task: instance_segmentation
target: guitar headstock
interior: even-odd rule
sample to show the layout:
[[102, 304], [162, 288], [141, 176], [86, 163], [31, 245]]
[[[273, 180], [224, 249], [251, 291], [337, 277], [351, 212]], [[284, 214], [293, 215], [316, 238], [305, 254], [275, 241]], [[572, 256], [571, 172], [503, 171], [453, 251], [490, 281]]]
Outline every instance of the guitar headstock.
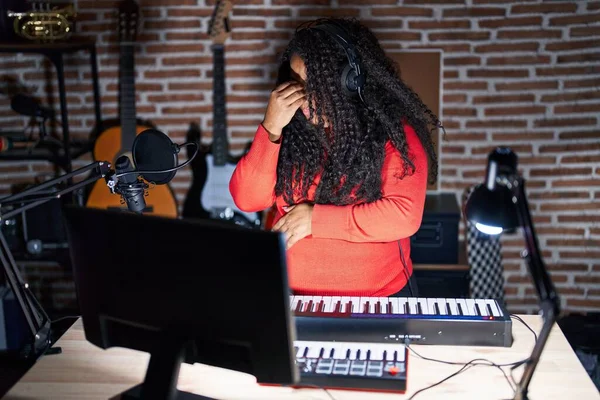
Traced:
[[217, 0], [213, 12], [212, 16], [209, 22], [208, 30], [208, 34], [211, 38], [214, 44], [223, 45], [230, 35], [230, 31], [229, 14], [233, 4], [229, 1]]
[[128, 43], [135, 42], [137, 37], [140, 16], [139, 7], [135, 0], [121, 0], [121, 1], [118, 7], [118, 38], [120, 43]]

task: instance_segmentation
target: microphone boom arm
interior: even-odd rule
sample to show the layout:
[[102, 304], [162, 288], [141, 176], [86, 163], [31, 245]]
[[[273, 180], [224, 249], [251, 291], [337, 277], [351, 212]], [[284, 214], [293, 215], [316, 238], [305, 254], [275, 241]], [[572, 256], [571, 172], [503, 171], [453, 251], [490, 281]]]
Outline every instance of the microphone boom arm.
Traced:
[[[20, 351], [20, 356], [24, 358], [37, 358], [44, 354], [51, 347], [51, 321], [43, 308], [29, 289], [29, 285], [23, 281], [20, 273], [1, 228], [0, 229], [0, 260], [2, 264], [8, 281], [26, 321], [30, 336], [30, 341]], [[67, 194], [106, 176], [110, 170], [111, 164], [105, 161], [98, 161], [59, 177], [31, 187], [17, 194], [0, 199], [0, 222], [25, 211]], [[69, 181], [74, 177], [92, 170], [91, 176], [78, 183], [69, 186], [50, 195], [28, 198], [27, 196], [34, 195], [65, 181]], [[3, 208], [10, 205], [22, 204], [28, 203], [12, 209], [4, 213]]]

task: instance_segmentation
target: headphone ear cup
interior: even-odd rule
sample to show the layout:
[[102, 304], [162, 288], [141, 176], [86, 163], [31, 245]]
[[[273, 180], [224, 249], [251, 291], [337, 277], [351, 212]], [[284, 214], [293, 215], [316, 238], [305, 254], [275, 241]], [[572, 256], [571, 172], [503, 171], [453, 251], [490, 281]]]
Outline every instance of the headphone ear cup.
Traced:
[[358, 89], [357, 82], [357, 75], [356, 70], [352, 68], [350, 64], [346, 64], [343, 70], [341, 75], [341, 79], [342, 87], [347, 93], [352, 95], [356, 93]]

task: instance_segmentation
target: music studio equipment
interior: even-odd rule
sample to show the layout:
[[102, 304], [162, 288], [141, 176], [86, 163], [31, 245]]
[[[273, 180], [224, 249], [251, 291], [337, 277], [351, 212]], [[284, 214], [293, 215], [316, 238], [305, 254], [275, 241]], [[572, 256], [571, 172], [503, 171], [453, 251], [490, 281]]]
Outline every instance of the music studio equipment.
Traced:
[[[208, 214], [210, 218], [228, 221], [244, 227], [258, 229], [261, 224], [261, 218], [259, 213], [250, 213], [240, 210], [235, 204], [229, 191], [229, 181], [241, 156], [235, 157], [230, 154], [227, 127], [225, 72], [224, 44], [230, 33], [229, 13], [232, 7], [232, 2], [217, 0], [209, 24], [208, 33], [212, 41], [213, 63], [213, 139], [207, 151], [202, 153], [206, 162], [196, 161], [198, 169], [193, 174], [200, 176], [206, 175], [206, 180], [200, 192], [200, 198], [195, 200], [200, 202], [200, 212], [195, 212], [196, 216]], [[188, 196], [197, 194], [197, 186]]]
[[346, 29], [333, 21], [326, 19], [310, 27], [312, 29], [317, 29], [328, 33], [332, 39], [340, 45], [346, 55], [348, 62], [344, 67], [341, 74], [341, 88], [349, 95], [354, 96], [358, 95], [362, 102], [366, 104], [363, 96], [364, 86], [366, 75], [362, 66], [359, 55]]
[[[0, 199], [0, 223], [9, 220], [15, 216], [54, 200], [58, 199], [72, 192], [104, 178], [109, 189], [108, 193], [117, 194], [128, 206], [124, 209], [140, 215], [138, 205], [134, 200], [134, 196], [138, 196], [140, 192], [132, 191], [129, 176], [134, 175], [140, 182], [144, 176], [154, 177], [159, 183], [167, 183], [174, 175], [175, 171], [188, 165], [194, 158], [198, 150], [197, 143], [185, 143], [181, 146], [196, 145], [196, 152], [188, 161], [170, 168], [144, 169], [154, 164], [154, 159], [149, 156], [156, 154], [158, 160], [167, 160], [166, 154], [179, 152], [180, 146], [172, 143], [166, 134], [150, 128], [137, 136], [133, 149], [134, 158], [140, 160], [139, 164], [143, 169], [133, 169], [126, 166], [120, 167], [128, 171], [113, 171], [111, 164], [105, 161], [98, 161], [61, 176], [28, 188], [16, 194]], [[0, 260], [9, 284], [25, 319], [28, 333], [23, 348], [17, 350], [18, 356], [24, 358], [37, 358], [49, 351], [57, 351], [57, 348], [51, 349], [51, 321], [43, 308], [32, 293], [20, 273], [2, 230], [0, 230]], [[83, 174], [90, 174], [85, 179], [66, 187], [58, 188], [56, 186]], [[157, 148], [156, 143], [169, 146]]]
[[[134, 53], [139, 19], [139, 8], [135, 0], [121, 0], [118, 5], [118, 31], [120, 55], [119, 74], [119, 83], [120, 117], [119, 121], [109, 121], [101, 125], [107, 127], [99, 133], [94, 146], [93, 153], [94, 160], [105, 160], [114, 165], [118, 164], [116, 160], [125, 155], [131, 159], [130, 149], [132, 149], [137, 136], [142, 132], [148, 129], [156, 128], [152, 123], [140, 120], [136, 116]], [[175, 218], [178, 216], [177, 202], [174, 194], [169, 185], [155, 181], [156, 185], [145, 198], [146, 206], [143, 213]], [[123, 205], [118, 197], [106, 191], [103, 182], [96, 182], [89, 193], [86, 203], [87, 207], [110, 209], [124, 209]], [[133, 164], [137, 163], [133, 159]]]
[[68, 39], [75, 30], [75, 19], [77, 15], [73, 4], [68, 4], [63, 7], [50, 5], [53, 3], [65, 3], [61, 1], [47, 0], [45, 1], [29, 1], [33, 4], [31, 9], [23, 12], [16, 12], [12, 10], [7, 10], [7, 16], [13, 19], [13, 28], [15, 33], [21, 37], [33, 41], [39, 41], [50, 42]]
[[463, 299], [403, 297], [290, 296], [290, 309], [294, 312], [298, 340], [337, 341], [385, 343], [410, 341], [415, 344], [510, 347], [512, 343], [512, 322], [509, 314], [503, 305], [492, 299]]
[[520, 255], [525, 259], [539, 300], [543, 322], [540, 332], [527, 363], [524, 368], [521, 380], [516, 384], [515, 399], [520, 400], [528, 400], [528, 388], [550, 333], [561, 312], [561, 300], [543, 259], [529, 207], [525, 189], [526, 180], [522, 177], [518, 170], [518, 158], [511, 148], [500, 146], [491, 151], [488, 155], [485, 182], [477, 185], [469, 195], [465, 205], [465, 213], [467, 220], [474, 224], [479, 231], [489, 235], [498, 235], [505, 231], [511, 231], [521, 228], [525, 243], [525, 248]]
[[408, 350], [405, 345], [394, 343], [384, 343], [327, 342], [295, 340], [293, 345], [296, 352], [296, 364], [300, 371], [300, 383], [295, 387], [310, 387], [341, 388], [359, 390], [365, 390], [386, 391], [404, 393], [406, 389], [408, 370]]

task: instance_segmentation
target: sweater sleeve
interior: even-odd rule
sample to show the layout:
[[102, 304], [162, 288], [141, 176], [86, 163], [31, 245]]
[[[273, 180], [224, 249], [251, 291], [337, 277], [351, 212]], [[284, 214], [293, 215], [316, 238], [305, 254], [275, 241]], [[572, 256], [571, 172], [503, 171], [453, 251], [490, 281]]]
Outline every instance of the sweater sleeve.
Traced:
[[324, 238], [337, 239], [355, 242], [385, 242], [398, 240], [413, 235], [420, 227], [423, 214], [427, 185], [427, 156], [414, 130], [406, 125], [405, 129], [409, 150], [409, 155], [415, 167], [413, 175], [406, 175], [401, 180], [398, 176], [403, 172], [403, 161], [398, 151], [389, 143], [387, 144], [385, 158], [382, 170], [382, 198], [373, 202], [346, 206], [324, 205], [315, 205], [312, 214], [312, 237], [317, 238]]
[[255, 134], [253, 141], [249, 150], [238, 162], [229, 182], [229, 189], [235, 204], [241, 211], [248, 212], [258, 212], [266, 209], [272, 206], [276, 198], [274, 191], [276, 182], [276, 171], [280, 147], [280, 143], [274, 143], [269, 140], [267, 130], [260, 124]]

